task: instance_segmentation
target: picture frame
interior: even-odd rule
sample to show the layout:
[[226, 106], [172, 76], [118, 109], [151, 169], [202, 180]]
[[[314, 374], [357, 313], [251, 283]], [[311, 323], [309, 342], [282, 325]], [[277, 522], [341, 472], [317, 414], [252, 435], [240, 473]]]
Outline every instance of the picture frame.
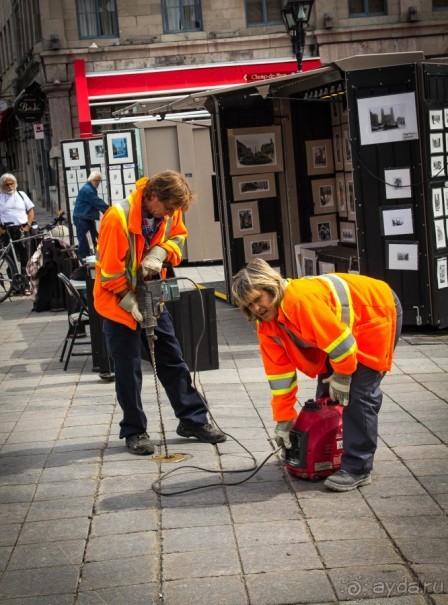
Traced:
[[386, 243], [387, 249], [387, 268], [390, 270], [407, 270], [418, 271], [418, 261], [419, 241], [390, 241]]
[[123, 199], [129, 196], [135, 189], [135, 183], [125, 183], [123, 186], [124, 191], [124, 195]]
[[117, 165], [131, 163], [135, 162], [132, 135], [132, 131], [116, 131], [104, 132], [104, 134], [106, 141], [106, 146], [109, 165]]
[[333, 131], [333, 140], [334, 162], [334, 167], [335, 171], [340, 171], [344, 170], [343, 140], [342, 139], [342, 128], [335, 128]]
[[71, 141], [64, 141], [61, 143], [65, 169], [66, 168], [75, 168], [87, 165], [86, 164], [86, 159], [85, 154], [84, 141], [78, 141], [75, 140]]
[[78, 196], [79, 189], [78, 185], [75, 181], [75, 183], [71, 183], [67, 185], [67, 193], [68, 197], [71, 197], [76, 198], [77, 194]]
[[233, 237], [236, 238], [251, 234], [256, 234], [260, 233], [260, 227], [258, 205], [258, 201], [249, 201], [247, 202], [237, 203], [231, 204], [231, 213], [232, 219]]
[[327, 215], [310, 216], [310, 223], [312, 238], [312, 242], [324, 242], [330, 240], [337, 240], [338, 236], [336, 214], [325, 214]]
[[354, 189], [353, 178], [351, 177], [345, 179], [346, 191], [347, 219], [352, 221], [356, 220], [356, 211]]
[[126, 184], [133, 184], [135, 187], [136, 177], [136, 172], [135, 167], [124, 167], [122, 177], [123, 175], [123, 183]]
[[357, 99], [359, 121], [360, 145], [376, 144], [419, 139], [417, 117], [415, 92], [407, 92], [393, 95], [388, 95]]
[[429, 126], [430, 130], [442, 130], [444, 122], [443, 119], [443, 113], [444, 113], [442, 109], [429, 109]]
[[343, 155], [344, 171], [351, 171], [353, 166], [352, 159], [352, 154], [350, 136], [348, 124], [342, 128], [342, 137]]
[[448, 276], [447, 278], [448, 270], [448, 261], [447, 257], [440, 257], [442, 258], [437, 258], [436, 267], [438, 289], [448, 288]]
[[444, 216], [444, 201], [442, 192], [442, 188], [433, 188], [431, 192], [433, 212], [433, 218], [439, 218]]
[[258, 173], [242, 176], [236, 176], [232, 177], [232, 182], [233, 198], [235, 201], [275, 197], [276, 193], [275, 173]]
[[448, 129], [448, 108], [444, 108], [444, 125], [445, 129]]
[[390, 236], [409, 235], [414, 233], [413, 214], [411, 205], [402, 205], [398, 206], [380, 207], [381, 219], [381, 233], [385, 236]]
[[77, 171], [76, 169], [77, 179], [78, 185], [82, 186], [83, 185], [87, 182], [88, 175], [87, 174], [87, 170], [85, 169], [78, 169]]
[[448, 217], [448, 187], [444, 187], [443, 190], [444, 209], [445, 216]]
[[343, 218], [347, 217], [348, 214], [346, 200], [346, 189], [345, 178], [344, 173], [340, 173], [335, 175], [335, 182], [337, 205], [339, 217]]
[[331, 123], [334, 127], [334, 125], [339, 125], [341, 120], [341, 115], [340, 103], [336, 101], [331, 101], [330, 104]]
[[270, 233], [265, 233], [246, 235], [243, 238], [245, 261], [246, 263], [255, 258], [262, 258], [267, 261], [270, 260], [278, 260], [277, 232], [268, 232]]
[[124, 193], [123, 185], [120, 183], [121, 184], [116, 184], [110, 185], [110, 189], [111, 201], [114, 202], [121, 201], [125, 198]]
[[318, 261], [319, 275], [323, 275], [329, 273], [333, 273], [336, 271], [336, 267], [334, 263], [323, 261]]
[[300, 278], [301, 277], [303, 276], [302, 267], [302, 250], [300, 245], [296, 244], [295, 246], [294, 244], [294, 256], [296, 264], [296, 276]]
[[444, 153], [444, 149], [443, 132], [430, 132], [430, 154], [439, 154]]
[[447, 244], [445, 228], [445, 223], [444, 219], [434, 219], [435, 239], [436, 250], [437, 249], [445, 248]]
[[77, 174], [76, 170], [75, 170], [70, 169], [65, 171], [67, 184], [77, 183]]
[[118, 185], [122, 184], [122, 172], [120, 168], [113, 168], [109, 170], [109, 181], [111, 189], [113, 186]]
[[319, 175], [325, 175], [332, 174], [334, 170], [332, 140], [330, 139], [321, 139], [319, 140], [314, 140], [306, 141], [307, 174], [310, 176]]
[[88, 140], [88, 144], [90, 163], [91, 165], [96, 164], [100, 164], [100, 165], [105, 163], [105, 154], [104, 141], [102, 137], [101, 138], [97, 138]]
[[322, 214], [337, 211], [336, 188], [335, 178], [329, 178], [327, 179], [315, 179], [311, 181], [313, 204], [314, 202], [314, 214]]
[[232, 129], [227, 130], [229, 154], [230, 175], [250, 174], [255, 172], [260, 173], [269, 173], [283, 171], [283, 155], [281, 133], [281, 127], [277, 125], [269, 126]]
[[441, 155], [434, 156], [430, 157], [431, 167], [431, 177], [437, 178], [445, 176], [446, 172], [445, 161], [445, 156]]
[[410, 168], [396, 168], [394, 169], [385, 169], [384, 174], [386, 199], [395, 199], [408, 198], [412, 197], [411, 180]]
[[357, 243], [356, 226], [355, 222], [344, 221], [340, 221], [339, 225], [339, 229], [340, 239], [341, 243], [348, 243], [355, 244]]
[[302, 276], [312, 276], [317, 274], [317, 255], [315, 251], [309, 248], [302, 247], [301, 254], [301, 262]]

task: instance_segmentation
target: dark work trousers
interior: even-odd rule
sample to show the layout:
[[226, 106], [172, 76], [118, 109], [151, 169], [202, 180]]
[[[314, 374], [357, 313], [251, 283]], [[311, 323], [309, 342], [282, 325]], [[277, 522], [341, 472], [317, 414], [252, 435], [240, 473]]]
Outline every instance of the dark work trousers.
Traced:
[[[363, 474], [372, 471], [374, 455], [377, 447], [378, 423], [378, 415], [381, 407], [383, 395], [380, 385], [385, 374], [372, 369], [358, 362], [357, 370], [353, 373], [350, 384], [349, 405], [344, 407], [343, 414], [343, 447], [344, 451], [341, 463], [341, 469], [354, 474]], [[329, 385], [321, 382], [334, 372], [330, 368], [327, 373], [319, 375], [316, 393], [316, 399], [329, 396]], [[402, 328], [402, 310], [399, 298], [393, 293], [397, 311], [397, 325], [395, 341], [396, 347]], [[327, 361], [327, 367], [331, 367]]]
[[[142, 386], [141, 347], [149, 354], [149, 349], [145, 331], [138, 326], [136, 331], [114, 321], [104, 319], [103, 326], [109, 355], [113, 359], [115, 371], [115, 383], [117, 398], [123, 412], [123, 418], [120, 424], [120, 438], [142, 433], [147, 431], [147, 419], [143, 409], [141, 397]], [[197, 390], [193, 387], [190, 372], [184, 360], [180, 346], [174, 331], [174, 326], [170, 315], [165, 308], [155, 329], [155, 357], [158, 377], [165, 390], [176, 417], [188, 423], [202, 425], [208, 422], [206, 405]]]
[[91, 251], [89, 243], [87, 239], [87, 233], [90, 233], [94, 250], [95, 251], [97, 243], [98, 234], [95, 220], [83, 218], [78, 216], [73, 216], [73, 222], [76, 228], [76, 234], [78, 241], [78, 258], [83, 259], [91, 255]]

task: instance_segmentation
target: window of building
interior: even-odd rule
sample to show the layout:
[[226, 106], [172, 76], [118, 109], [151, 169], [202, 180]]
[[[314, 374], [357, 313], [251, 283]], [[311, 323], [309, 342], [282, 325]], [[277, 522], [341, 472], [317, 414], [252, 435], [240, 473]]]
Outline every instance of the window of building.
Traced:
[[200, 0], [163, 0], [162, 4], [164, 27], [164, 33], [174, 33], [188, 31], [202, 31], [202, 22], [201, 5]]
[[79, 38], [118, 37], [118, 20], [116, 0], [77, 0], [77, 13], [79, 34]]
[[386, 0], [349, 0], [349, 17], [366, 17], [383, 15], [387, 15], [387, 4]]
[[282, 23], [281, 14], [281, 10], [284, 4], [283, 0], [245, 0], [246, 20], [247, 26], [258, 26], [276, 24]]
[[438, 10], [448, 10], [448, 0], [432, 0], [432, 4], [433, 10], [437, 11]]

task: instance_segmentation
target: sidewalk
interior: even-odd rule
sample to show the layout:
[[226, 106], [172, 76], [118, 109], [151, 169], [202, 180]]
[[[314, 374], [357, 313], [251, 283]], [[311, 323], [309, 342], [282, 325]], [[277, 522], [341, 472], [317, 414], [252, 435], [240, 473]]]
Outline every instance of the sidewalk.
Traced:
[[[275, 455], [254, 477], [236, 487], [223, 484], [241, 481], [249, 474], [229, 473], [214, 475], [193, 468], [162, 481], [162, 491], [180, 491], [212, 483], [222, 484], [174, 496], [158, 496], [150, 486], [162, 473], [187, 465], [225, 471], [252, 467], [249, 455], [232, 438], [218, 447], [182, 439], [175, 434], [177, 423], [163, 392], [162, 414], [169, 453], [186, 453], [191, 457], [183, 463], [159, 465], [150, 458], [131, 456], [117, 437], [120, 411], [114, 396], [114, 383], [103, 383], [91, 369], [91, 357], [74, 357], [64, 373], [59, 357], [67, 325], [66, 312], [32, 312], [30, 299], [16, 298], [0, 305], [2, 344], [0, 355], [0, 604], [5, 605], [261, 605], [326, 604], [344, 602], [372, 605], [448, 605], [448, 334], [442, 333], [406, 332], [398, 345], [393, 372], [384, 379], [384, 404], [380, 416], [380, 437], [373, 484], [343, 495], [326, 491], [321, 482], [313, 483], [287, 476]], [[251, 451], [260, 463], [274, 450], [270, 440], [274, 428], [269, 405], [270, 397], [253, 330], [237, 309], [217, 299], [220, 370], [202, 372], [195, 378], [220, 426]], [[159, 445], [161, 437], [153, 376], [145, 364], [144, 403], [152, 436]], [[180, 269], [195, 281], [214, 281], [213, 268]], [[314, 396], [314, 381], [299, 377], [300, 401]]]

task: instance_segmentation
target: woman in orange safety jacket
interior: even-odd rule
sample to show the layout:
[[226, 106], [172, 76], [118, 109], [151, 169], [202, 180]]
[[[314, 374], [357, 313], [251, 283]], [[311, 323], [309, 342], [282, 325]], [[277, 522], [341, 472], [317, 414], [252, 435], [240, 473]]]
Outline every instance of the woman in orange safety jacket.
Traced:
[[325, 485], [336, 491], [347, 491], [371, 482], [371, 473], [377, 441], [377, 420], [382, 401], [380, 384], [385, 372], [391, 369], [394, 349], [401, 330], [402, 311], [398, 298], [385, 282], [357, 274], [333, 274], [285, 280], [262, 259], [254, 259], [233, 278], [232, 292], [238, 305], [249, 320], [256, 320], [261, 353], [264, 366], [271, 389], [273, 417], [276, 422], [275, 436], [277, 443], [285, 448], [291, 447], [289, 433], [296, 416], [295, 405], [298, 388], [296, 369], [310, 377], [318, 377], [316, 398], [328, 396], [344, 405], [343, 418], [343, 453], [341, 469], [326, 480]]

